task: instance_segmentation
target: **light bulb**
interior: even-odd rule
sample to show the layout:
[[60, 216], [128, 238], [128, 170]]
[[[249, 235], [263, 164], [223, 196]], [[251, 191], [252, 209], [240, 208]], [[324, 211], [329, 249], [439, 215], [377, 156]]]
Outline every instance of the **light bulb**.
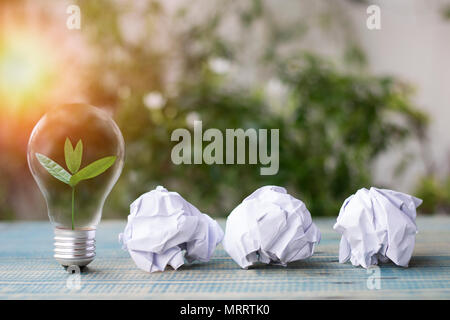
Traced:
[[105, 200], [119, 177], [123, 167], [124, 159], [124, 140], [118, 127], [112, 119], [105, 111], [86, 104], [68, 104], [54, 108], [42, 117], [33, 130], [29, 139], [27, 155], [29, 165], [31, 172], [46, 200], [49, 218], [54, 227], [55, 237], [54, 257], [63, 266], [84, 266], [90, 263], [95, 257], [95, 234], [97, 225], [100, 221]]

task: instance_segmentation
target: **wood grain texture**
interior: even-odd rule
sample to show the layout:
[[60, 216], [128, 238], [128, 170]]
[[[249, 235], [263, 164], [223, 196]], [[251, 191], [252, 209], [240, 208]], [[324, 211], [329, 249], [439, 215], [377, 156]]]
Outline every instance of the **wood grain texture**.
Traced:
[[287, 268], [276, 266], [261, 266], [242, 271], [219, 245], [210, 263], [196, 263], [182, 267], [176, 271], [172, 270], [150, 274], [137, 269], [126, 251], [122, 250], [117, 239], [125, 225], [125, 221], [103, 221], [97, 230], [97, 258], [80, 277], [79, 288], [73, 285], [75, 279], [53, 260], [53, 230], [49, 222], [0, 223], [0, 299], [278, 299], [450, 299], [450, 217], [437, 217], [420, 217], [417, 222], [419, 228], [414, 255], [408, 268], [401, 268], [391, 264], [382, 265], [380, 269], [380, 290], [370, 290], [367, 285], [370, 274], [364, 269], [338, 263], [338, 253], [339, 235], [332, 230], [334, 219], [314, 219], [322, 233], [322, 240], [311, 258], [289, 264]]

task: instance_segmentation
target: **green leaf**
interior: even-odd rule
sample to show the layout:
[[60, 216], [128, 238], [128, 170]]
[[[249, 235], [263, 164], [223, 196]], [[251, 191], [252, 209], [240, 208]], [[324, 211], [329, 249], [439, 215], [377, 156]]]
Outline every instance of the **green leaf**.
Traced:
[[81, 163], [82, 159], [83, 147], [82, 140], [80, 139], [77, 144], [74, 151], [71, 141], [67, 137], [66, 139], [64, 149], [65, 155], [65, 159], [67, 167], [72, 174], [74, 174], [79, 170]]
[[73, 187], [77, 185], [80, 181], [90, 179], [96, 177], [104, 172], [113, 165], [116, 160], [117, 156], [109, 156], [104, 158], [97, 160], [85, 167], [79, 171], [70, 178], [70, 185]]
[[54, 161], [47, 157], [39, 153], [35, 154], [40, 163], [52, 176], [61, 181], [67, 184], [70, 184], [71, 177], [72, 177], [70, 173], [69, 173], [62, 167]]

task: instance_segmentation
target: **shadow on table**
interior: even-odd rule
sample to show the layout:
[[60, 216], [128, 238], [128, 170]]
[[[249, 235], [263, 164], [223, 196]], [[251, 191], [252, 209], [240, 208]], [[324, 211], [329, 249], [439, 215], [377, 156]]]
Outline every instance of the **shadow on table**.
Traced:
[[410, 261], [409, 266], [409, 268], [424, 267], [438, 267], [442, 266], [442, 259], [448, 259], [448, 257], [440, 256], [413, 256]]
[[[83, 267], [79, 267], [79, 271], [81, 275], [82, 274], [86, 275], [87, 274], [101, 273], [105, 272], [101, 269], [96, 268], [92, 266], [81, 266]], [[72, 267], [63, 266], [65, 267], [63, 267], [66, 271], [67, 272], [73, 274], [77, 273], [76, 269]]]
[[[307, 270], [311, 269], [318, 270], [325, 270], [331, 264], [337, 264], [338, 260], [337, 257], [328, 257], [314, 256], [304, 260], [300, 260], [288, 263], [287, 266], [273, 264], [267, 265], [269, 264], [258, 263], [249, 267], [248, 270], [292, 270], [300, 269]], [[230, 258], [224, 259], [216, 259], [218, 258], [210, 260], [209, 262], [195, 262], [192, 264], [186, 264], [180, 267], [179, 270], [244, 270]]]
[[208, 262], [195, 262], [191, 264], [185, 264], [181, 266], [178, 270], [182, 271], [183, 270], [218, 270], [231, 269], [228, 267], [226, 267], [226, 263], [224, 261], [220, 260], [211, 260]]

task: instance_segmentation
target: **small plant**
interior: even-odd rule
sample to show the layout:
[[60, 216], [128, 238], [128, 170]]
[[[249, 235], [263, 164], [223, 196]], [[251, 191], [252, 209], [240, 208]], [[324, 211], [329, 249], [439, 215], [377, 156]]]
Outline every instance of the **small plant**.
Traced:
[[71, 174], [56, 162], [44, 155], [39, 153], [35, 154], [40, 163], [52, 176], [68, 185], [72, 188], [72, 230], [74, 230], [74, 213], [75, 187], [80, 181], [93, 178], [101, 174], [111, 167], [115, 163], [117, 156], [108, 156], [95, 161], [80, 170], [82, 160], [83, 148], [83, 144], [81, 139], [79, 140], [74, 150], [72, 143], [68, 137], [65, 141], [64, 152], [66, 165]]

